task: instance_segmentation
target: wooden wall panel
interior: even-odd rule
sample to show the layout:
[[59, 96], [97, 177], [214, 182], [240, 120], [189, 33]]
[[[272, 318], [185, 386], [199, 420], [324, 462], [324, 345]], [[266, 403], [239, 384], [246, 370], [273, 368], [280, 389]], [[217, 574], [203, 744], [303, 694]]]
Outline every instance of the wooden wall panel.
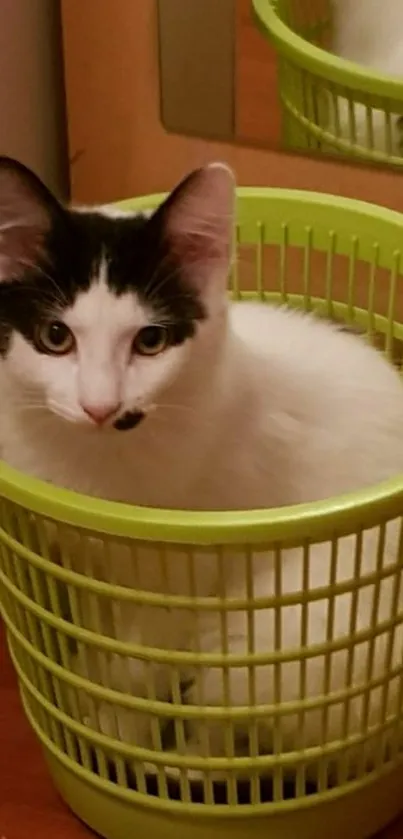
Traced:
[[235, 133], [238, 138], [275, 149], [279, 148], [281, 143], [280, 122], [280, 110], [277, 89], [277, 61], [275, 51], [258, 29], [254, 20], [250, 0], [235, 0], [236, 10], [235, 33]]

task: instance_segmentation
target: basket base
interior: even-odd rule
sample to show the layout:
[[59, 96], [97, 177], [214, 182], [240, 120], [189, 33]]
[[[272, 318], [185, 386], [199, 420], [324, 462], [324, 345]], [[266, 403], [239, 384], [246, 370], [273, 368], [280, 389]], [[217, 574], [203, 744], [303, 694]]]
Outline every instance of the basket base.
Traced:
[[45, 747], [45, 755], [52, 778], [63, 799], [78, 818], [105, 839], [129, 839], [137, 833], [155, 839], [188, 839], [189, 835], [194, 839], [213, 839], [214, 835], [219, 839], [250, 839], [254, 837], [268, 839], [321, 839], [326, 835], [326, 839], [369, 839], [398, 816], [402, 809], [403, 769], [401, 765], [366, 786], [343, 796], [320, 802], [304, 808], [289, 809], [279, 814], [260, 813], [255, 817], [208, 816], [204, 817], [183, 806], [183, 813], [158, 811], [150, 807], [136, 806], [99, 790], [88, 781], [78, 776]]

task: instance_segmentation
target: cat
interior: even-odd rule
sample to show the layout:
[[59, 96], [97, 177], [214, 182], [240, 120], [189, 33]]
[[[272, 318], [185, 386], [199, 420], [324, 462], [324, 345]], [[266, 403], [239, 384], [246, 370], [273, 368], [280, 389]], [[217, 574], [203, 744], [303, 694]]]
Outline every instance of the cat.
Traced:
[[[9, 158], [0, 158], [0, 442], [2, 459], [16, 469], [61, 487], [116, 502], [182, 511], [243, 511], [295, 505], [354, 491], [403, 473], [403, 386], [397, 370], [363, 339], [309, 313], [253, 302], [228, 302], [227, 279], [233, 255], [234, 175], [224, 164], [210, 164], [189, 174], [153, 212], [145, 214], [63, 207], [31, 171]], [[399, 562], [399, 523], [362, 532], [363, 562], [357, 571], [354, 537], [341, 532], [337, 567], [331, 545], [313, 537], [308, 577], [303, 577], [303, 551], [291, 546], [278, 555], [253, 546], [253, 586], [257, 597], [270, 597], [278, 591], [280, 571], [282, 594], [295, 593], [304, 585], [313, 596], [306, 609], [306, 635], [302, 637], [303, 606], [292, 602], [281, 610], [279, 630], [274, 608], [261, 608], [252, 616], [256, 652], [312, 650], [306, 662], [305, 693], [312, 702], [305, 712], [304, 748], [321, 743], [323, 712], [313, 702], [325, 692], [334, 694], [327, 721], [329, 743], [342, 738], [344, 704], [338, 690], [358, 689], [350, 698], [348, 734], [359, 737], [363, 725], [377, 725], [383, 704], [392, 715], [399, 697], [399, 678], [392, 679], [386, 696], [379, 684], [369, 691], [367, 706], [359, 692], [372, 679], [391, 677], [401, 661], [402, 631], [399, 622], [390, 648], [386, 623], [393, 613], [393, 565]], [[189, 546], [164, 549], [170, 591], [157, 548], [144, 541], [133, 547], [117, 542], [106, 557], [94, 540], [94, 557], [84, 556], [73, 542], [61, 558], [79, 573], [152, 592], [189, 596]], [[103, 600], [98, 629], [116, 639], [161, 650], [195, 651], [195, 622], [187, 609], [136, 606], [124, 600], [116, 610]], [[272, 665], [256, 666], [255, 703], [289, 703], [290, 713], [278, 720], [272, 714], [257, 724], [260, 751], [293, 751], [301, 745], [301, 717], [290, 710], [299, 693], [300, 665], [290, 660], [281, 664], [279, 681]], [[203, 597], [221, 597], [223, 584], [228, 598], [246, 598], [245, 559], [229, 546], [223, 548], [220, 577], [214, 545], [194, 549], [194, 592]], [[72, 658], [71, 669], [140, 699], [150, 697], [142, 660], [92, 652], [91, 647]], [[79, 711], [88, 726], [153, 751], [154, 745], [145, 703], [138, 712], [90, 701], [83, 690]], [[201, 673], [197, 666], [174, 676], [162, 662], [151, 665], [155, 699], [168, 703], [176, 691], [188, 705], [199, 704]], [[194, 717], [186, 722], [183, 750], [200, 757], [207, 732], [211, 756], [227, 754], [223, 723], [212, 718], [204, 726]], [[212, 654], [222, 650], [222, 623], [217, 612], [207, 610], [200, 616], [197, 651]], [[241, 656], [248, 652], [248, 615], [246, 609], [227, 613], [228, 652]], [[249, 705], [249, 668], [240, 665], [229, 672], [227, 689], [235, 706]], [[203, 703], [225, 705], [220, 667], [204, 668]], [[353, 579], [358, 574], [362, 583], [357, 598], [341, 590], [333, 601], [331, 623], [328, 602], [320, 587]], [[87, 629], [97, 629], [92, 603], [82, 592], [76, 619]], [[247, 722], [234, 725], [234, 754], [245, 749]], [[363, 578], [376, 570], [381, 557], [386, 572], [378, 587]], [[314, 651], [330, 634], [337, 648], [327, 656]], [[353, 632], [357, 633], [355, 653], [349, 665], [345, 647]], [[373, 642], [366, 634], [375, 618], [381, 627]]]
[[[395, 0], [331, 0], [333, 15], [332, 48], [337, 56], [394, 79], [403, 81], [403, 6]], [[388, 129], [384, 111], [375, 109], [372, 111], [373, 149], [400, 156], [403, 150], [403, 118], [390, 113], [390, 128]], [[356, 104], [354, 108], [356, 140], [357, 144], [367, 148], [368, 140], [368, 114], [364, 105]], [[349, 138], [352, 130], [351, 115], [347, 101], [341, 97], [337, 97], [338, 120], [342, 137]]]

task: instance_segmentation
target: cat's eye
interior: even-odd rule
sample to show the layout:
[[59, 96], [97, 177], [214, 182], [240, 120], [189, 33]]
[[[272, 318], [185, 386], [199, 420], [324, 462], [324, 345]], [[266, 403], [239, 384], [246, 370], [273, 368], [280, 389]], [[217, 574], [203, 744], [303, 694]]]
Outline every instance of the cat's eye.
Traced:
[[46, 353], [54, 355], [65, 355], [71, 352], [75, 345], [75, 339], [70, 329], [62, 321], [51, 321], [40, 326], [37, 331], [36, 336], [36, 343], [39, 350]]
[[169, 340], [169, 332], [166, 327], [157, 325], [150, 325], [140, 330], [136, 336], [133, 343], [133, 351], [142, 355], [156, 355], [162, 352], [167, 347]]

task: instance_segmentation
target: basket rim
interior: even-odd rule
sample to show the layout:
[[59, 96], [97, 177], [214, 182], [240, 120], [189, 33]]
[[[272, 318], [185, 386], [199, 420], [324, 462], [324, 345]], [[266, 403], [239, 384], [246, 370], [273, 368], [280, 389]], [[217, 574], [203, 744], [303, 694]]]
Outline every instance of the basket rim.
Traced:
[[[285, 540], [290, 544], [301, 544], [301, 540], [322, 541], [333, 537], [336, 524], [339, 535], [351, 533], [352, 523], [356, 526], [358, 517], [362, 528], [374, 526], [374, 514], [379, 521], [399, 517], [403, 508], [403, 475], [393, 478], [358, 491], [323, 500], [279, 508], [235, 511], [183, 511], [142, 507], [94, 498], [54, 486], [49, 483], [23, 474], [0, 460], [0, 497], [25, 508], [31, 512], [64, 524], [118, 537], [192, 545], [231, 544], [247, 543], [260, 544]], [[281, 200], [295, 205], [303, 203], [311, 208], [330, 207], [396, 227], [401, 236], [403, 226], [403, 214], [375, 204], [325, 193], [262, 187], [238, 187], [237, 192], [238, 198]], [[134, 209], [143, 210], [159, 205], [167, 193], [154, 193], [111, 203], [114, 208], [124, 210]]]
[[253, 15], [261, 33], [272, 40], [280, 53], [287, 58], [292, 60], [299, 66], [327, 80], [367, 94], [403, 101], [403, 80], [393, 77], [381, 72], [375, 72], [369, 68], [349, 60], [340, 57], [311, 43], [296, 33], [282, 20], [277, 11], [275, 4], [278, 0], [252, 0]]

